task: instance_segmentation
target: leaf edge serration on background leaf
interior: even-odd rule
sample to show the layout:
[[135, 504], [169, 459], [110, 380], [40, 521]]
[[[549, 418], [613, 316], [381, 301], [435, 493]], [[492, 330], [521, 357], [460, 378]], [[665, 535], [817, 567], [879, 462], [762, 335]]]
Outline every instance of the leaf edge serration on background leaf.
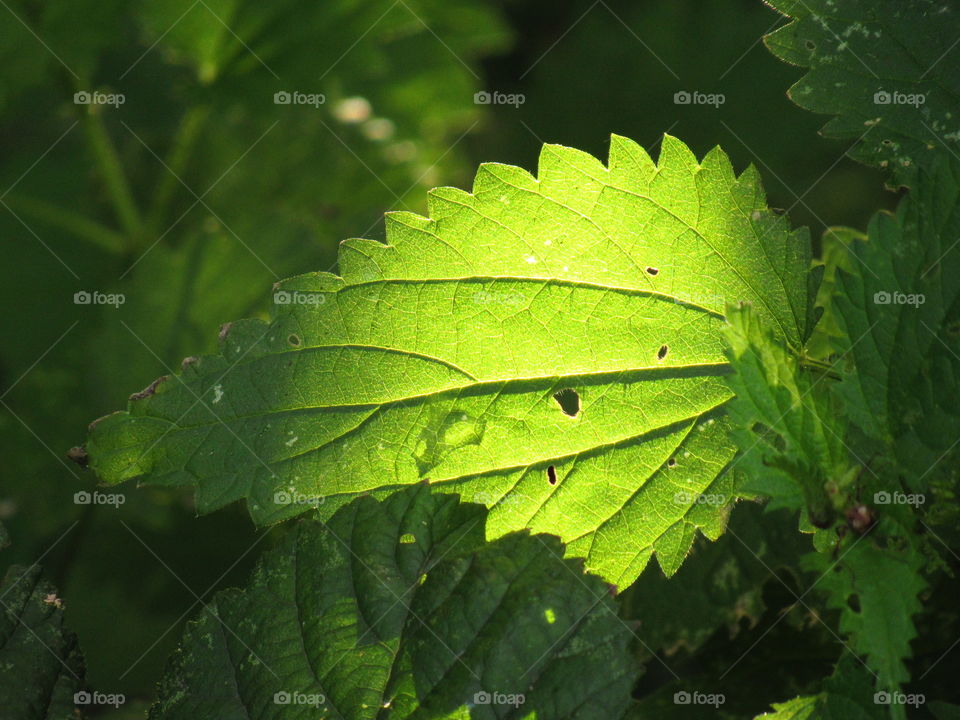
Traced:
[[[937, 153], [960, 151], [960, 58], [950, 52], [960, 28], [960, 9], [934, 0], [917, 0], [907, 3], [888, 0], [872, 4], [860, 2], [853, 8], [827, 0], [764, 0], [792, 20], [763, 38], [769, 51], [783, 61], [809, 70], [787, 93], [791, 100], [804, 109], [833, 116], [822, 131], [826, 136], [856, 140], [848, 154], [864, 163], [888, 169], [896, 182], [908, 184], [916, 166], [928, 166]], [[922, 94], [923, 102], [908, 100]]]
[[[289, 525], [278, 546], [266, 552], [245, 587], [219, 592], [198, 620], [190, 622], [166, 672], [150, 716], [154, 720], [202, 717], [237, 718], [263, 714], [279, 698], [298, 710], [342, 718], [461, 717], [467, 707], [472, 717], [488, 717], [476, 695], [524, 696], [519, 712], [546, 718], [571, 717], [602, 720], [623, 716], [639, 667], [628, 648], [631, 632], [618, 616], [606, 583], [582, 572], [582, 563], [564, 558], [562, 547], [555, 537], [515, 533], [488, 544], [484, 539], [485, 508], [460, 502], [455, 495], [433, 493], [422, 483], [379, 501], [363, 496], [340, 510], [326, 524], [310, 517]], [[491, 718], [511, 709], [501, 700], [489, 708]]]
[[[799, 350], [813, 326], [809, 233], [768, 210], [755, 167], [738, 176], [719, 147], [699, 162], [682, 142], [665, 135], [657, 165], [638, 144], [613, 135], [608, 166], [585, 153], [560, 146], [544, 145], [537, 178], [511, 165], [481, 165], [471, 193], [441, 187], [429, 193], [429, 218], [401, 212], [387, 215], [387, 244], [357, 238], [342, 243], [339, 276], [319, 272], [279, 282], [274, 322], [238, 321], [221, 330], [221, 355], [188, 359], [175, 379], [165, 377], [130, 398], [129, 410], [95, 422], [87, 445], [93, 469], [110, 484], [151, 474], [150, 482], [198, 485], [197, 506], [203, 513], [244, 497], [257, 524], [275, 522], [317, 507], [326, 518], [359, 493], [384, 494], [427, 477], [437, 486], [492, 507], [492, 536], [524, 527], [561, 536], [571, 554], [588, 557], [588, 568], [623, 587], [633, 581], [654, 553], [667, 575], [679, 567], [698, 529], [712, 539], [721, 534], [734, 489], [733, 477], [722, 472], [734, 455], [722, 409], [731, 395], [721, 376], [728, 370], [721, 330], [728, 301], [751, 301], [786, 345]], [[574, 387], [582, 410], [571, 419], [554, 400], [554, 392]], [[277, 502], [278, 495], [306, 502]], [[347, 388], [344, 367], [354, 374]]]

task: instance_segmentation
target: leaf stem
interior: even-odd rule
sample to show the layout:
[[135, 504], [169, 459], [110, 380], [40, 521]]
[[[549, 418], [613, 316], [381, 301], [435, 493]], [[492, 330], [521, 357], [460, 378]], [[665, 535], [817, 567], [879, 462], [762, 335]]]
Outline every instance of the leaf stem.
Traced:
[[106, 226], [79, 213], [39, 199], [18, 195], [8, 196], [7, 202], [22, 212], [45, 222], [53, 226], [67, 231], [111, 253], [121, 253], [124, 248], [125, 239], [121, 234]]
[[833, 366], [821, 361], [803, 355], [798, 357], [798, 361], [801, 368], [808, 370], [816, 371], [834, 380], [841, 380], [842, 376], [832, 370]]
[[151, 236], [161, 232], [160, 225], [164, 220], [175, 191], [180, 183], [179, 178], [183, 173], [190, 159], [193, 149], [210, 114], [210, 107], [206, 105], [192, 106], [184, 115], [181, 121], [165, 163], [169, 169], [164, 171], [153, 194], [153, 200], [147, 214], [146, 229]]
[[127, 247], [135, 247], [143, 229], [142, 220], [117, 152], [105, 128], [100, 114], [94, 110], [86, 113], [83, 120], [88, 139], [118, 219], [127, 236]]

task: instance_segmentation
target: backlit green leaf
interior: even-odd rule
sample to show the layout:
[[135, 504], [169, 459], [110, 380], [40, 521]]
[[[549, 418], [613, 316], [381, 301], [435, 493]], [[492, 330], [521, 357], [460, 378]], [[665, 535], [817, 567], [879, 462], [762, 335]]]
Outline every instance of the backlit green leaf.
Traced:
[[133, 397], [128, 410], [95, 423], [88, 444], [93, 468], [109, 484], [137, 477], [160, 484], [196, 484], [198, 506], [203, 513], [244, 497], [257, 524], [275, 522], [318, 506], [323, 518], [360, 493], [384, 494], [422, 480], [493, 507], [488, 530], [492, 537], [521, 528], [560, 535], [571, 554], [587, 557], [588, 568], [622, 587], [634, 580], [655, 551], [668, 575], [678, 568], [698, 528], [712, 538], [720, 534], [734, 489], [733, 476], [722, 472], [734, 455], [723, 410], [732, 393], [722, 378], [728, 369], [722, 330], [727, 303], [748, 302], [783, 343], [799, 349], [812, 327], [808, 285], [809, 243], [806, 231], [791, 232], [786, 219], [768, 211], [755, 169], [738, 177], [719, 148], [699, 162], [683, 144], [667, 135], [657, 165], [637, 144], [614, 136], [608, 167], [583, 152], [548, 144], [541, 155], [538, 179], [515, 166], [482, 165], [471, 193], [444, 187], [430, 193], [430, 218], [395, 212], [387, 218], [387, 243], [349, 239], [340, 251], [340, 276], [315, 272], [278, 283], [272, 322], [246, 320], [224, 327], [220, 355], [189, 361], [175, 378], [165, 378]]

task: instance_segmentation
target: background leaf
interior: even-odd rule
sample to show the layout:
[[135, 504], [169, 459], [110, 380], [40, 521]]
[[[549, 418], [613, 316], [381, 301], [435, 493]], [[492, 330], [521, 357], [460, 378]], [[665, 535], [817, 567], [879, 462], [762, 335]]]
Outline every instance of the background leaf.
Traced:
[[511, 534], [493, 543], [484, 543], [485, 510], [475, 505], [459, 505], [455, 497], [434, 495], [423, 485], [395, 493], [383, 502], [361, 497], [334, 515], [326, 525], [312, 519], [295, 524], [280, 546], [266, 555], [246, 589], [221, 592], [188, 631], [161, 688], [151, 718], [242, 717], [283, 711], [284, 717], [321, 712], [343, 718], [404, 717], [517, 717], [535, 713], [538, 717], [617, 718], [626, 710], [635, 667], [625, 650], [630, 631], [619, 619], [605, 584], [562, 557], [562, 546], [552, 537]]
[[850, 155], [872, 165], [888, 168], [896, 181], [907, 182], [915, 167], [927, 167], [940, 152], [956, 153], [960, 145], [960, 57], [951, 53], [960, 29], [960, 17], [954, 5], [927, 0], [904, 3], [893, 0], [856, 0], [839, 4], [829, 0], [772, 0], [771, 4], [795, 20], [766, 37], [767, 47], [782, 60], [811, 70], [790, 89], [790, 98], [806, 109], [836, 116], [823, 128], [826, 135], [856, 140]]

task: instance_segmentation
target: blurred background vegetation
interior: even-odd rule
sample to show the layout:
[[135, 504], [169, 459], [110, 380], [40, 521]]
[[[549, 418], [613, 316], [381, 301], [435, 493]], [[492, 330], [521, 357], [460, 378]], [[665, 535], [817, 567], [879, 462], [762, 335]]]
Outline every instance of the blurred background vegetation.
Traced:
[[[213, 590], [240, 582], [270, 540], [270, 531], [258, 534], [239, 506], [197, 520], [189, 491], [126, 487], [120, 508], [74, 504], [74, 492], [95, 488], [95, 477], [65, 459], [68, 449], [83, 442], [89, 421], [125, 406], [127, 396], [177, 368], [184, 357], [214, 351], [220, 323], [267, 312], [273, 281], [292, 274], [335, 268], [337, 243], [348, 236], [383, 238], [382, 213], [392, 209], [426, 210], [426, 189], [439, 184], [469, 188], [476, 164], [494, 160], [534, 169], [542, 142], [569, 144], [605, 158], [610, 132], [627, 135], [655, 152], [663, 132], [679, 136], [700, 156], [719, 143], [740, 170], [755, 162], [764, 178], [770, 203], [819, 236], [829, 224], [863, 227], [872, 211], [896, 202], [877, 174], [844, 158], [845, 145], [817, 137], [824, 120], [792, 106], [785, 91], [802, 73], [767, 54], [760, 37], [785, 21], [759, 0], [602, 0], [593, 3], [552, 0], [328, 0], [152, 0], [148, 2], [7, 0], [0, 10], [0, 148], [0, 237], [4, 246], [0, 272], [0, 439], [3, 456], [0, 515], [14, 542], [2, 563], [41, 561], [66, 601], [67, 619], [86, 653], [90, 686], [147, 702], [186, 621]], [[722, 596], [715, 627], [686, 629], [685, 650], [725, 648], [726, 626], [746, 614], [759, 638], [765, 604]], [[830, 672], [818, 667], [794, 675], [755, 700], [756, 712], [788, 695], [786, 687]], [[830, 639], [815, 636], [794, 648], [828, 664], [836, 655]], [[76, 104], [73, 95], [80, 91], [123, 94], [120, 106]], [[122, 306], [74, 304], [79, 291], [124, 294]], [[679, 91], [724, 94], [720, 106], [674, 104]], [[275, 104], [275, 92], [323, 93], [321, 105]], [[476, 104], [474, 94], [483, 90], [524, 96], [520, 105]], [[676, 652], [678, 637], [665, 637], [663, 626], [647, 638], [657, 652]], [[684, 573], [705, 573], [720, 560], [709, 558]], [[641, 581], [659, 582], [654, 566]]]

